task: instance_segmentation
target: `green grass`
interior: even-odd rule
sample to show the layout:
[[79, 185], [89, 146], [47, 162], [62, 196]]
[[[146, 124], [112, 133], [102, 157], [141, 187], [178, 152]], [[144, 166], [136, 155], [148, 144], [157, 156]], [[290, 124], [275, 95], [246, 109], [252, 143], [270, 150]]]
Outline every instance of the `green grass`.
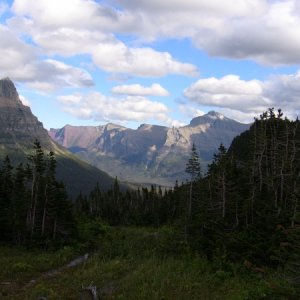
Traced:
[[[218, 261], [210, 262], [204, 258], [190, 252], [187, 248], [169, 228], [163, 228], [159, 230], [138, 228], [110, 228], [97, 241], [97, 250], [86, 263], [76, 267], [68, 269], [52, 278], [45, 278], [40, 276], [46, 271], [63, 265], [74, 257], [75, 253], [71, 248], [66, 248], [54, 253], [29, 252], [7, 247], [0, 247], [1, 258], [0, 262], [2, 267], [0, 273], [1, 283], [6, 282], [10, 284], [0, 286], [3, 299], [36, 299], [42, 296], [52, 299], [80, 299], [84, 294], [81, 286], [96, 285], [102, 299], [128, 299], [132, 300], [151, 299], [169, 300], [178, 299], [202, 299], [206, 300], [215, 299], [250, 299], [288, 299], [279, 287], [285, 284], [275, 272], [268, 272], [264, 279], [248, 271], [244, 267]], [[38, 279], [31, 287], [23, 288], [33, 278]]]

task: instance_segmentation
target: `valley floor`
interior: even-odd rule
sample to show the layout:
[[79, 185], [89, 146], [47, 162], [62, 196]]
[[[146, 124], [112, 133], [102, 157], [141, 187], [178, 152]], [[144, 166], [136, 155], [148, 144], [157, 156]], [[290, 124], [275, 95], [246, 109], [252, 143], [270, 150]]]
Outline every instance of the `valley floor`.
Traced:
[[[204, 258], [190, 252], [169, 228], [154, 229], [136, 228], [108, 228], [94, 240], [92, 246], [94, 251], [85, 262], [73, 267], [64, 267], [84, 250], [79, 247], [65, 247], [55, 252], [45, 252], [5, 246], [0, 246], [0, 299], [91, 299], [83, 287], [96, 286], [99, 299], [125, 299], [136, 300], [147, 299], [151, 300], [158, 299], [202, 299], [206, 300], [213, 299], [291, 299], [284, 296], [288, 287], [284, 287], [285, 283], [280, 279], [280, 275], [268, 270], [263, 276], [254, 273], [243, 266], [233, 264], [220, 260], [209, 262]], [[59, 270], [50, 276], [45, 275], [50, 270]]]

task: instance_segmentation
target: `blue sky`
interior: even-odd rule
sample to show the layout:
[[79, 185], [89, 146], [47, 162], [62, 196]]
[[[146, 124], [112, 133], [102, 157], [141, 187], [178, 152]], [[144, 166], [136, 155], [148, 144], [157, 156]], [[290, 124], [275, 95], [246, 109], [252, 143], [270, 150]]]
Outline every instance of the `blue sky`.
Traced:
[[249, 122], [269, 107], [281, 108], [288, 117], [295, 118], [300, 112], [300, 74], [299, 70], [300, 56], [300, 1], [294, 0], [163, 0], [50, 0], [20, 0], [10, 1], [0, 0], [0, 77], [9, 77], [14, 81], [23, 102], [29, 106], [46, 128], [59, 128], [66, 124], [79, 125], [98, 125], [111, 122], [135, 128], [142, 123], [150, 123], [168, 126], [181, 126], [188, 123], [194, 117], [213, 109], [241, 122]]

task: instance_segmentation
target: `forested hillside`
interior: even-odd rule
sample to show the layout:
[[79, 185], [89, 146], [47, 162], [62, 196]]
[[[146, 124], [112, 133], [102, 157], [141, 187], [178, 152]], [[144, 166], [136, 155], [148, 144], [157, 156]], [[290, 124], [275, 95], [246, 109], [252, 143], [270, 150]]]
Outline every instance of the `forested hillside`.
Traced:
[[[87, 196], [79, 194], [72, 205], [68, 201], [62, 184], [57, 182], [54, 176], [55, 161], [52, 153], [45, 157], [38, 143], [35, 144], [35, 154], [28, 157], [28, 165], [25, 169], [21, 164], [13, 173], [8, 158], [4, 161], [1, 171], [1, 217], [2, 241], [47, 249], [51, 246], [57, 249], [63, 245], [96, 252], [109, 240], [111, 244], [110, 253], [115, 253], [116, 249], [123, 249], [118, 255], [128, 255], [134, 250], [124, 250], [121, 246], [127, 240], [105, 233], [110, 228], [138, 227], [147, 237], [150, 229], [167, 236], [160, 241], [158, 233], [150, 234], [158, 243], [152, 253], [145, 251], [145, 256], [155, 253], [155, 257], [176, 257], [176, 262], [179, 256], [201, 257], [208, 265], [213, 266], [213, 276], [224, 282], [231, 277], [234, 283], [241, 277], [255, 276], [257, 291], [252, 288], [246, 292], [236, 299], [296, 299], [300, 286], [299, 278], [300, 218], [299, 192], [300, 144], [300, 129], [298, 120], [292, 121], [284, 118], [281, 110], [270, 109], [259, 117], [247, 131], [236, 137], [228, 150], [221, 144], [205, 175], [202, 171], [197, 148], [194, 144], [185, 168], [190, 180], [183, 183], [178, 183], [171, 189], [165, 190], [158, 186], [134, 190], [122, 191], [116, 178], [112, 190], [104, 191], [98, 186]], [[191, 288], [179, 296], [189, 295], [195, 288]], [[192, 299], [206, 299], [196, 297], [193, 293]]]
[[33, 154], [29, 155], [27, 161], [18, 165], [15, 170], [12, 166], [8, 155], [4, 160], [0, 173], [0, 224], [1, 240], [18, 245], [35, 245], [45, 247], [51, 243], [59, 245], [64, 244], [71, 238], [74, 224], [71, 202], [68, 197], [64, 183], [57, 181], [56, 176], [56, 160], [53, 152], [45, 154], [38, 140], [36, 140], [34, 144]]
[[55, 152], [57, 163], [56, 176], [63, 181], [70, 196], [76, 196], [80, 191], [86, 195], [98, 183], [104, 189], [109, 189], [113, 183], [113, 179], [104, 172], [80, 160], [65, 149], [52, 141], [43, 125], [31, 111], [29, 107], [22, 104], [19, 95], [13, 82], [8, 78], [2, 78], [0, 82], [0, 160], [2, 160], [8, 155], [13, 166], [17, 165], [24, 162], [31, 151], [33, 142], [37, 139], [45, 150]]
[[228, 150], [221, 144], [204, 177], [202, 173], [197, 149], [193, 146], [186, 170], [190, 177], [189, 183], [178, 184], [171, 190], [163, 192], [152, 187], [150, 191], [144, 189], [118, 196], [113, 204], [95, 190], [85, 202], [86, 210], [82, 209], [82, 198], [77, 203], [82, 211], [86, 211], [89, 216], [98, 216], [112, 224], [152, 225], [173, 224], [181, 233], [182, 241], [187, 243], [190, 247], [210, 260], [220, 257], [233, 262], [237, 262], [263, 273], [265, 266], [283, 270], [287, 282], [298, 285], [299, 271], [297, 266], [300, 262], [299, 248], [300, 234], [299, 178], [300, 156], [300, 129], [298, 120], [291, 121], [283, 117], [281, 110], [275, 111], [271, 109], [261, 115], [248, 130], [235, 139]]

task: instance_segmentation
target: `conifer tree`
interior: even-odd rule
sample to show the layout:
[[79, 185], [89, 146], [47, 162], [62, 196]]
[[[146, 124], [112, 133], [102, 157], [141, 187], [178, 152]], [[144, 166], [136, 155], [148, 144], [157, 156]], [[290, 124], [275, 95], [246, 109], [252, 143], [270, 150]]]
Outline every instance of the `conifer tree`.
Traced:
[[186, 170], [185, 168], [186, 173], [190, 176], [188, 186], [189, 186], [189, 190], [187, 195], [186, 208], [185, 232], [185, 237], [187, 238], [188, 233], [191, 222], [193, 210], [193, 203], [195, 200], [195, 187], [196, 181], [200, 179], [201, 177], [201, 167], [199, 157], [194, 143], [193, 143], [191, 151], [191, 155], [186, 165]]
[[27, 235], [26, 228], [26, 224], [27, 210], [30, 203], [30, 196], [26, 186], [26, 173], [22, 163], [18, 165], [15, 171], [14, 178], [14, 182], [13, 205], [13, 240], [16, 244], [20, 245], [24, 243]]
[[30, 233], [32, 239], [36, 228], [36, 222], [38, 211], [38, 207], [41, 194], [43, 180], [43, 176], [46, 168], [45, 163], [44, 157], [44, 153], [41, 146], [39, 141], [35, 139], [34, 145], [33, 154], [29, 155], [28, 159], [31, 165], [32, 174], [31, 195], [31, 205], [29, 217], [30, 221]]
[[2, 239], [9, 240], [11, 236], [12, 223], [11, 216], [13, 208], [12, 198], [13, 188], [13, 176], [12, 172], [13, 168], [11, 164], [10, 160], [7, 155], [4, 160], [1, 172], [0, 190], [0, 227], [1, 231], [0, 231]]

